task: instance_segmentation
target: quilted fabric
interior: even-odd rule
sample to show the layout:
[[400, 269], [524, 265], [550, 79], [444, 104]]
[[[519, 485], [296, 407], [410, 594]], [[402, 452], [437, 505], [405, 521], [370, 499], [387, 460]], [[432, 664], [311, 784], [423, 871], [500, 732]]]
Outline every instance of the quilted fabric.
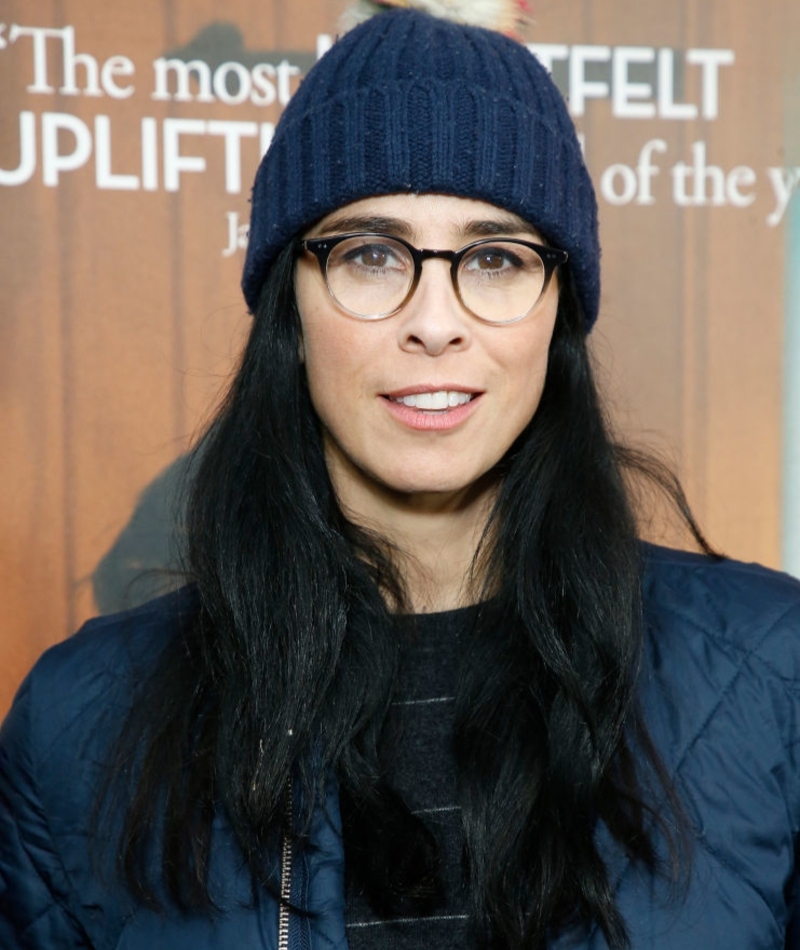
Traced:
[[[635, 950], [684, 950], [713, 947], [737, 950], [800, 948], [800, 935], [793, 919], [796, 894], [795, 852], [800, 818], [800, 583], [755, 566], [646, 547], [645, 602], [647, 637], [640, 696], [651, 733], [675, 781], [695, 830], [692, 874], [683, 892], [631, 865], [602, 828], [597, 830]], [[90, 854], [92, 802], [101, 762], [130, 699], [130, 685], [151, 666], [182, 613], [192, 609], [193, 595], [185, 590], [128, 613], [90, 622], [73, 638], [47, 652], [28, 676], [0, 733], [0, 948], [128, 950], [211, 950], [277, 947], [278, 914], [275, 902], [264, 893], [248, 904], [249, 883], [224, 815], [216, 816], [211, 875], [222, 909], [214, 918], [182, 916], [176, 909], [160, 917], [138, 906], [92, 863]], [[334, 791], [312, 830], [316, 848], [295, 865], [293, 892], [314, 914], [292, 922], [290, 950], [345, 950], [341, 848]], [[601, 934], [592, 932], [576, 943], [564, 935], [553, 947], [605, 948]]]

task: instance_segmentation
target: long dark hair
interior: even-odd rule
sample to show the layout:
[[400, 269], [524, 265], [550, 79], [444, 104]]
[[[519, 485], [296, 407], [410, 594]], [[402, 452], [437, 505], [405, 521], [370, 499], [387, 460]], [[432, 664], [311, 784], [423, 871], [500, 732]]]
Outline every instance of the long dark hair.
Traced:
[[[126, 881], [138, 899], [157, 905], [157, 888], [146, 873], [156, 827], [163, 879], [171, 899], [185, 907], [212, 907], [207, 885], [213, 814], [221, 801], [256, 882], [275, 890], [278, 883], [269, 870], [283, 834], [294, 835], [300, 846], [330, 776], [338, 779], [347, 847], [354, 843], [352, 865], [381, 912], [412, 902], [423, 908], [435, 887], [436, 845], [426, 828], [381, 777], [382, 736], [398, 663], [398, 641], [387, 602], [403, 609], [404, 593], [390, 545], [346, 521], [333, 494], [299, 356], [299, 321], [294, 297], [292, 252], [288, 248], [270, 269], [238, 375], [200, 445], [187, 509], [188, 569], [200, 597], [195, 617], [164, 651], [123, 729], [115, 762], [138, 763], [122, 793], [126, 804], [120, 850]], [[579, 303], [565, 271], [543, 395], [537, 413], [500, 463], [501, 485], [477, 558], [484, 595], [492, 598], [492, 625], [477, 621], [459, 679], [454, 740], [473, 915], [480, 930], [503, 948], [540, 947], [552, 928], [566, 924], [599, 925], [612, 949], [627, 946], [626, 932], [594, 833], [601, 821], [629, 856], [656, 870], [658, 821], [641, 788], [657, 785], [679, 816], [680, 809], [636, 707], [636, 682], [642, 648], [641, 555], [623, 474], [625, 467], [647, 468], [643, 459], [616, 446], [609, 436], [593, 381]], [[299, 813], [290, 829], [285, 814], [286, 785], [293, 779], [301, 789]], [[670, 854], [678, 855], [677, 839], [665, 831]]]

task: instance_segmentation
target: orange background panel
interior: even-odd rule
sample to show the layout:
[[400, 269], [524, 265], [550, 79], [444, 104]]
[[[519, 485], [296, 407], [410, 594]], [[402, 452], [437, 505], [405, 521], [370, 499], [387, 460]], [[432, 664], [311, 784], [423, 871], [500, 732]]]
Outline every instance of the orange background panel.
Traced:
[[[93, 614], [145, 595], [153, 578], [128, 586], [142, 570], [163, 564], [176, 471], [171, 468], [208, 416], [234, 365], [249, 322], [238, 287], [243, 252], [227, 254], [231, 221], [247, 223], [249, 186], [260, 155], [257, 138], [241, 138], [241, 191], [226, 192], [225, 141], [221, 135], [183, 136], [181, 151], [205, 159], [205, 172], [182, 172], [178, 191], [166, 191], [162, 166], [155, 190], [98, 188], [96, 117], [108, 116], [112, 173], [142, 176], [142, 119], [154, 120], [162, 160], [164, 123], [177, 119], [266, 123], [277, 121], [281, 106], [153, 100], [153, 61], [165, 55], [208, 61], [213, 72], [222, 62], [292, 64], [305, 71], [316, 56], [317, 34], [335, 32], [340, 3], [148, 0], [111, 7], [99, 0], [5, 0], [0, 33], [0, 169], [12, 170], [20, 164], [20, 113], [35, 114], [37, 168], [24, 184], [0, 186], [0, 416], [4, 448], [0, 478], [0, 585], [5, 609], [0, 644], [0, 713], [37, 655]], [[678, 0], [674, 3], [538, 0], [528, 38], [531, 42], [667, 48], [674, 51], [676, 101], [700, 104], [705, 89], [701, 67], [684, 63], [687, 48], [733, 49], [736, 63], [719, 69], [719, 116], [692, 120], [619, 118], [609, 98], [591, 99], [576, 120], [585, 137], [587, 161], [598, 185], [610, 166], [624, 163], [634, 175], [643, 145], [656, 138], [666, 146], [652, 155], [651, 203], [599, 201], [605, 261], [602, 313], [592, 343], [613, 416], [622, 434], [659, 447], [672, 459], [711, 540], [725, 552], [778, 566], [780, 553], [782, 350], [786, 257], [784, 227], [766, 223], [776, 204], [766, 169], [800, 165], [800, 155], [790, 153], [785, 131], [799, 121], [800, 7], [792, 0], [755, 5], [739, 0]], [[135, 87], [128, 99], [59, 93], [62, 64], [60, 40], [48, 39], [48, 74], [55, 91], [34, 94], [33, 40], [9, 41], [11, 25], [74, 29], [77, 50], [103, 63], [115, 54], [131, 58], [136, 74], [115, 80]], [[672, 167], [691, 160], [695, 142], [704, 142], [707, 160], [728, 174], [738, 165], [754, 169], [753, 203], [679, 207], [674, 201]], [[56, 188], [43, 183], [41, 132], [44, 112], [75, 116], [92, 135], [92, 155], [82, 167], [62, 173]], [[630, 81], [653, 82], [654, 68], [631, 68]], [[590, 66], [588, 79], [611, 81], [611, 66]], [[557, 62], [553, 74], [569, 93], [568, 63]], [[60, 151], [74, 147], [70, 132], [60, 133]], [[85, 65], [77, 65], [78, 83], [86, 81]]]

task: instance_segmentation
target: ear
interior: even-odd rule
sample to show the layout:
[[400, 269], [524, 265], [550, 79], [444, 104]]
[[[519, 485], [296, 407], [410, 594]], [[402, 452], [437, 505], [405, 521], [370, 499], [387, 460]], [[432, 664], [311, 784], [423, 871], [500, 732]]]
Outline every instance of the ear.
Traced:
[[298, 357], [300, 365], [304, 365], [305, 361], [304, 340], [301, 329], [298, 334]]

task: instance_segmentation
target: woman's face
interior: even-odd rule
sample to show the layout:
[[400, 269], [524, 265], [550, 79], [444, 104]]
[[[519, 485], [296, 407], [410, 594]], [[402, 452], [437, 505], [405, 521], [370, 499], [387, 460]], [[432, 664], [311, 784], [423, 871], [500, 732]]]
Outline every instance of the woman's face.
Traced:
[[[339, 500], [355, 512], [390, 493], [436, 506], [477, 485], [490, 487], [492, 479], [481, 479], [493, 469], [535, 413], [541, 397], [558, 302], [558, 286], [555, 277], [534, 309], [517, 323], [487, 326], [464, 309], [454, 293], [447, 260], [425, 260], [416, 293], [398, 314], [379, 320], [361, 320], [345, 313], [330, 297], [317, 260], [307, 251], [299, 256], [296, 267], [296, 293], [302, 328], [302, 352], [312, 401], [322, 425], [327, 463]], [[362, 199], [324, 217], [305, 237], [329, 236], [356, 230], [389, 232], [423, 248], [456, 250], [482, 236], [496, 235], [541, 241], [541, 236], [521, 219], [486, 202], [449, 196], [403, 194]], [[447, 393], [448, 408], [423, 408], [407, 397]], [[438, 406], [446, 397], [435, 395], [418, 401]]]

